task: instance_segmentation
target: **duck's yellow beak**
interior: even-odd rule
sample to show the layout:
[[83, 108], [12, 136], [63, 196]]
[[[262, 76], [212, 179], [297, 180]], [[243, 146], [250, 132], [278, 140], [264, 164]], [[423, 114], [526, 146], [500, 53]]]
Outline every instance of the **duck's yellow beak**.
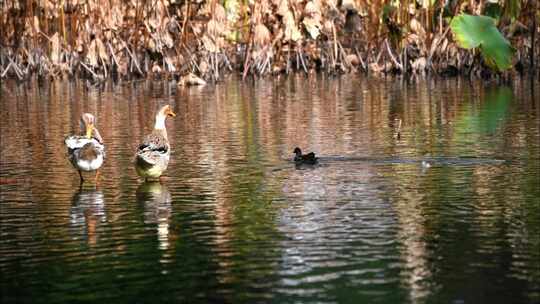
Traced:
[[169, 107], [166, 112], [166, 115], [173, 117], [177, 116], [176, 115]]
[[86, 127], [86, 137], [90, 139], [92, 137], [92, 133], [94, 128], [93, 124], [87, 124]]

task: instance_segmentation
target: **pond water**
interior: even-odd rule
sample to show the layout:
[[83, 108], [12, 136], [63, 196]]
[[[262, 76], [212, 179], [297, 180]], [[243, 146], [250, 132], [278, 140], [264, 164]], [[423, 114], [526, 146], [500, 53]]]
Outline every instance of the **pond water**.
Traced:
[[[261, 302], [284, 303], [540, 303], [540, 83], [522, 79], [504, 85], [456, 79], [407, 82], [400, 79], [374, 79], [352, 76], [337, 78], [298, 75], [284, 78], [241, 81], [233, 77], [211, 86], [178, 89], [173, 82], [149, 81], [108, 84], [98, 88], [83, 81], [17, 84], [1, 81], [0, 244], [1, 302], [63, 303], [84, 302], [155, 303], [159, 302], [248, 303]], [[78, 131], [78, 120], [82, 112], [94, 113], [108, 152], [98, 188], [91, 180], [79, 188], [79, 178], [66, 157], [64, 137]], [[156, 105], [169, 102], [178, 116], [166, 121], [172, 148], [171, 161], [162, 182], [146, 183], [138, 179], [132, 163], [134, 152], [142, 137], [152, 129]], [[297, 167], [291, 161], [296, 145], [321, 157], [319, 165]]]

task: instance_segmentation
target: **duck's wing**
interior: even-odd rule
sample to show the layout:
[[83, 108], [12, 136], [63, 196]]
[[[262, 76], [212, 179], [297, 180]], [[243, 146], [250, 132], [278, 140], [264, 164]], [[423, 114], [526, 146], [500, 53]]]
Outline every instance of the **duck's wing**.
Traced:
[[160, 153], [165, 153], [169, 152], [169, 143], [166, 137], [160, 132], [155, 131], [150, 134], [146, 136], [141, 144], [138, 148], [138, 152], [144, 152], [148, 151]]
[[88, 137], [73, 135], [75, 136], [70, 136], [66, 137], [64, 141], [67, 148], [71, 150], [79, 149], [83, 147], [86, 144], [92, 142], [93, 138], [86, 138]]
[[65, 143], [68, 150], [68, 158], [76, 169], [88, 171], [99, 169], [105, 158], [105, 149], [104, 145], [94, 138], [89, 138], [82, 136], [69, 136], [65, 138]]
[[144, 161], [149, 164], [154, 164], [158, 162], [163, 158], [167, 158], [170, 152], [170, 148], [169, 143], [166, 136], [164, 136], [161, 132], [157, 132], [155, 130], [151, 134], [147, 135], [139, 146], [137, 150], [137, 161]]
[[311, 152], [309, 153], [305, 155], [304, 154], [304, 159], [310, 161], [315, 161], [316, 159], [315, 153], [313, 152]]
[[91, 162], [92, 160], [96, 159], [101, 155], [103, 155], [102, 151], [100, 150], [98, 146], [91, 142], [90, 142], [86, 144], [81, 148], [80, 148], [76, 154], [78, 159], [85, 161]]
[[103, 153], [104, 155], [104, 145], [96, 139], [94, 138], [86, 138], [88, 137], [73, 135], [75, 136], [70, 136], [66, 137], [64, 141], [67, 148], [68, 148], [68, 152], [73, 153], [74, 150], [80, 149], [89, 144], [96, 149], [99, 153]]

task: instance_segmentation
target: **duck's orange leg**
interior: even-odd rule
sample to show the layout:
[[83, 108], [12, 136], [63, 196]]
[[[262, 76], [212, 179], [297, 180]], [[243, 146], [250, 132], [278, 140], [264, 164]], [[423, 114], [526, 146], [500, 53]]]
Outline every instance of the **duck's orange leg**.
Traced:
[[99, 170], [96, 170], [95, 178], [95, 182], [97, 186], [99, 182], [99, 177], [100, 175]]

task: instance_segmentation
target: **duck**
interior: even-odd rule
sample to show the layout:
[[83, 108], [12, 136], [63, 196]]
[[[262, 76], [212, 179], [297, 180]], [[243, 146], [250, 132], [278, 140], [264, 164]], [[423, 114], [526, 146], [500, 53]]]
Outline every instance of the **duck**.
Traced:
[[151, 179], [159, 179], [168, 166], [170, 155], [170, 145], [168, 140], [165, 122], [168, 117], [175, 117], [176, 115], [171, 109], [170, 105], [163, 105], [158, 111], [155, 117], [155, 123], [153, 131], [149, 134], [145, 136], [142, 142], [138, 147], [135, 158], [135, 166], [137, 174], [146, 180]]
[[85, 135], [74, 135], [66, 137], [64, 141], [68, 151], [68, 157], [73, 166], [78, 170], [81, 186], [84, 181], [82, 171], [88, 172], [95, 171], [95, 183], [98, 184], [99, 174], [99, 169], [102, 165], [105, 159], [105, 147], [101, 136], [96, 126], [96, 118], [91, 113], [82, 113], [80, 120], [81, 133]]
[[302, 164], [306, 164], [313, 165], [317, 163], [317, 158], [315, 155], [315, 153], [311, 152], [306, 154], [302, 154], [302, 152], [300, 148], [296, 147], [293, 152], [295, 154], [294, 161], [297, 165]]

